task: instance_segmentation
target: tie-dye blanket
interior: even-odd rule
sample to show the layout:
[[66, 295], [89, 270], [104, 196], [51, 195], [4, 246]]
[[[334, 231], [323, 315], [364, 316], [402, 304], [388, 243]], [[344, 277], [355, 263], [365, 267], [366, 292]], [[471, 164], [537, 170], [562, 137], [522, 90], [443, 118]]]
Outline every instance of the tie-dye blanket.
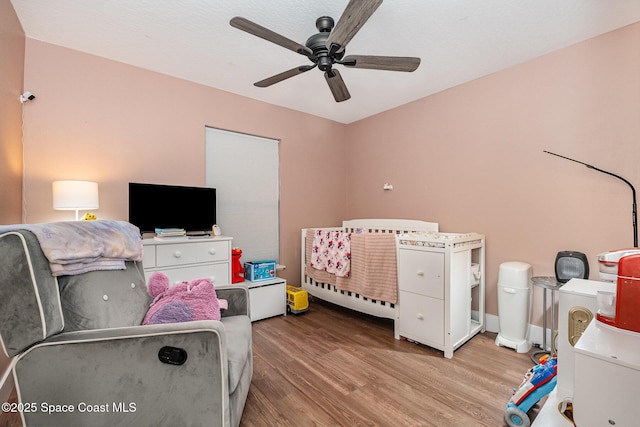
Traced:
[[121, 221], [100, 220], [92, 221], [59, 222], [42, 224], [23, 224], [8, 226], [0, 226], [0, 233], [22, 229], [30, 231], [37, 237], [43, 252], [49, 261], [53, 276], [75, 275], [98, 270], [112, 270], [125, 269], [125, 261], [141, 261], [143, 253], [142, 242], [138, 228], [127, 222]]

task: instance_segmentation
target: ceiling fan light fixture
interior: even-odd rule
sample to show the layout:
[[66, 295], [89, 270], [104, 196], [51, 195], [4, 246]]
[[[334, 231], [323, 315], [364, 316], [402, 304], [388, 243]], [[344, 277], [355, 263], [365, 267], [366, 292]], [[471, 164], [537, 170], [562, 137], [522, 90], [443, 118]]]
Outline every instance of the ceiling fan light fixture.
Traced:
[[327, 55], [323, 55], [318, 58], [318, 62], [317, 62], [319, 70], [326, 71], [331, 70], [332, 64], [333, 62], [331, 58]]

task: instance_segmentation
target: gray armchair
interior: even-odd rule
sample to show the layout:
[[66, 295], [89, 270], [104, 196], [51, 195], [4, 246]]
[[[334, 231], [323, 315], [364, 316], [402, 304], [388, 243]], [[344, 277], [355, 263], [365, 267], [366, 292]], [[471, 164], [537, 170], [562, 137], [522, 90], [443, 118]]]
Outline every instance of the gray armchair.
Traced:
[[240, 422], [253, 371], [251, 328], [247, 288], [236, 285], [215, 287], [219, 298], [228, 300], [228, 309], [223, 311], [221, 321], [206, 321], [140, 326], [150, 302], [140, 262], [127, 261], [125, 270], [95, 271], [72, 276], [54, 277], [35, 235], [25, 229], [0, 234], [0, 343], [5, 353], [14, 359], [13, 373], [19, 400], [24, 405], [23, 422], [28, 426], [237, 426]]

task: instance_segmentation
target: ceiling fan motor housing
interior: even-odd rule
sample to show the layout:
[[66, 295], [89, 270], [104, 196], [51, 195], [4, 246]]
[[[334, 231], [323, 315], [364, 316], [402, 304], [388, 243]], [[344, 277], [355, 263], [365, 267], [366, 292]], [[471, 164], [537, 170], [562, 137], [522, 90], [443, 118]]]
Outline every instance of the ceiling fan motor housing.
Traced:
[[307, 39], [305, 46], [312, 50], [314, 56], [309, 59], [315, 62], [320, 70], [325, 71], [330, 70], [333, 64], [344, 56], [344, 51], [331, 55], [327, 46], [327, 40], [331, 31], [334, 26], [334, 19], [328, 16], [321, 16], [316, 21], [316, 28], [320, 31]]

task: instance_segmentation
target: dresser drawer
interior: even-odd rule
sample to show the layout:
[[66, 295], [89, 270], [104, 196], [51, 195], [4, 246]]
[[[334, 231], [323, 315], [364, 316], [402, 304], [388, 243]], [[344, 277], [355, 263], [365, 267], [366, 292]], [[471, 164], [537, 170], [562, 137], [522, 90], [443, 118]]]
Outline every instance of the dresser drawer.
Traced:
[[173, 266], [189, 264], [193, 264], [197, 262], [197, 251], [195, 245], [191, 244], [168, 244], [164, 245], [160, 245], [156, 246], [156, 266], [159, 267]]
[[196, 254], [197, 262], [216, 262], [229, 260], [231, 249], [229, 241], [217, 241], [215, 242], [202, 242], [196, 244]]
[[201, 278], [210, 278], [215, 285], [225, 285], [231, 283], [229, 275], [229, 263], [221, 263], [219, 264], [199, 265], [177, 268], [171, 268], [148, 270], [145, 271], [145, 275], [147, 282], [154, 271], [160, 271], [168, 276], [169, 280], [172, 285], [184, 281], [190, 281]]
[[399, 291], [399, 304], [401, 308], [399, 312], [396, 324], [397, 335], [403, 336], [431, 346], [440, 346], [444, 345], [444, 301], [439, 299], [415, 294], [409, 292]]
[[182, 243], [159, 245], [156, 246], [156, 267], [175, 266], [208, 262], [224, 261], [229, 259], [230, 248], [228, 241], [217, 241], [219, 242]]
[[151, 268], [156, 266], [156, 247], [154, 246], [148, 245], [144, 245], [143, 248], [143, 268]]
[[400, 249], [398, 259], [398, 277], [399, 289], [417, 294], [440, 299], [444, 299], [444, 285], [445, 281], [444, 266], [444, 253], [409, 249]]

